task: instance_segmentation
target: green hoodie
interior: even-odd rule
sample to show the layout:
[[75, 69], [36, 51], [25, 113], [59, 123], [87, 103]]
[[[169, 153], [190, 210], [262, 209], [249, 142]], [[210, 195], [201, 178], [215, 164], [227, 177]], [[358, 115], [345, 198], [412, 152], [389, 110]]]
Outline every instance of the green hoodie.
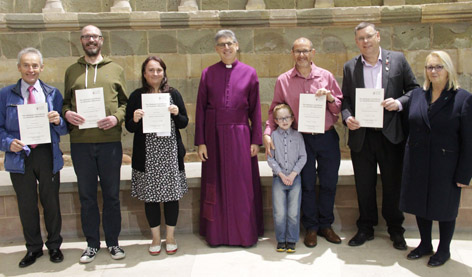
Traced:
[[[91, 143], [114, 142], [121, 140], [121, 126], [124, 119], [127, 101], [127, 97], [125, 93], [126, 87], [123, 68], [105, 56], [96, 66], [86, 62], [84, 57], [80, 57], [78, 61], [67, 69], [65, 75], [65, 80], [63, 110], [63, 115], [70, 110], [75, 112], [77, 111], [75, 95], [75, 90], [85, 89], [85, 79], [86, 67], [88, 66], [87, 88], [103, 87], [106, 116], [113, 115], [118, 119], [118, 124], [114, 127], [108, 130], [103, 130], [98, 128], [80, 129], [76, 126], [69, 124], [70, 138], [70, 143]], [[94, 84], [94, 77], [96, 73], [96, 81]]]

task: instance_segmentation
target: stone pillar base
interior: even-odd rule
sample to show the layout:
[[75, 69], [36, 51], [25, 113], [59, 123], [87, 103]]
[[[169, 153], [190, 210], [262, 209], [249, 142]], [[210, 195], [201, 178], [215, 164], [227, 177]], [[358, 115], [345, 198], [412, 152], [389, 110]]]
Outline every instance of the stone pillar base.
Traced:
[[181, 12], [197, 11], [198, 11], [198, 6], [178, 6], [178, 11]]
[[315, 0], [315, 3], [314, 8], [334, 8], [334, 0]]
[[266, 9], [266, 8], [265, 4], [263, 0], [248, 0], [246, 7], [246, 10], [262, 10]]
[[394, 6], [405, 5], [406, 0], [384, 0], [383, 3], [384, 6]]
[[129, 0], [114, 0], [114, 4], [113, 5], [110, 9], [111, 12], [115, 12], [120, 13], [120, 12], [125, 13], [129, 13], [133, 10], [132, 9], [130, 5]]

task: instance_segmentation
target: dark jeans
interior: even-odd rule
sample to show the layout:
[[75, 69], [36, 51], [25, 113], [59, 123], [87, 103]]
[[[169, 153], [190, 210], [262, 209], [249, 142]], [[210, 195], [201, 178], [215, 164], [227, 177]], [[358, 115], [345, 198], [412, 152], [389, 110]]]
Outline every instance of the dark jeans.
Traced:
[[23, 228], [24, 237], [26, 242], [26, 247], [28, 251], [37, 252], [42, 250], [43, 244], [40, 227], [40, 217], [38, 207], [38, 187], [39, 189], [39, 198], [44, 211], [44, 218], [46, 229], [48, 233], [46, 244], [48, 249], [55, 249], [60, 248], [62, 241], [60, 234], [62, 221], [61, 218], [59, 198], [59, 187], [60, 183], [59, 176], [59, 172], [53, 175], [53, 161], [51, 144], [41, 144], [32, 150], [29, 156], [25, 158], [25, 174], [11, 173], [10, 177], [17, 196], [18, 206], [20, 218]]
[[121, 218], [119, 194], [120, 190], [120, 173], [122, 158], [122, 149], [121, 142], [112, 142], [108, 143], [71, 143], [71, 155], [78, 182], [79, 195], [81, 204], [81, 213], [82, 229], [86, 238], [89, 247], [100, 248], [100, 235], [99, 231], [100, 221], [100, 212], [98, 207], [97, 196], [98, 178], [99, 176], [103, 200], [102, 218], [106, 244], [108, 246], [114, 246], [118, 245], [118, 239], [121, 229]]
[[[335, 129], [331, 129], [324, 134], [310, 135], [312, 134], [303, 134], [307, 155], [307, 161], [301, 173], [302, 181], [302, 202], [301, 206], [303, 214], [301, 221], [306, 230], [316, 230], [330, 227], [334, 221], [334, 215], [333, 211], [340, 164], [340, 158], [339, 137]], [[318, 175], [320, 185], [319, 194], [317, 200], [315, 186]]]
[[359, 230], [372, 235], [374, 231], [373, 226], [377, 225], [378, 221], [377, 203], [376, 199], [377, 163], [380, 169], [382, 184], [382, 214], [387, 223], [389, 234], [399, 233], [403, 235], [404, 231], [402, 225], [404, 218], [403, 214], [399, 209], [399, 203], [401, 183], [403, 158], [404, 144], [393, 144], [380, 132], [369, 128], [366, 132], [363, 146], [360, 152], [351, 151], [351, 156], [354, 172], [360, 215], [357, 224]]

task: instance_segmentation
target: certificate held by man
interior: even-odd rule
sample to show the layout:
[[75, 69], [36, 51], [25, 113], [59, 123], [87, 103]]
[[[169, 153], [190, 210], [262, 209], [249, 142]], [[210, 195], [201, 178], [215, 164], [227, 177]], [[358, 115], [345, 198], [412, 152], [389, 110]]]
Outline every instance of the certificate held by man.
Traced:
[[85, 121], [83, 124], [79, 125], [79, 129], [95, 128], [99, 127], [98, 126], [97, 122], [102, 119], [106, 117], [103, 89], [102, 87], [98, 87], [100, 88], [95, 88], [76, 90], [75, 94], [77, 109], [77, 113], [83, 117], [84, 117]]
[[142, 107], [144, 114], [142, 121], [143, 125], [143, 133], [157, 133], [158, 136], [171, 136], [171, 119], [169, 110], [170, 102], [170, 93], [151, 93], [149, 94], [142, 94]]
[[27, 145], [36, 144], [51, 143], [50, 129], [48, 115], [48, 108], [47, 103], [37, 103], [39, 104], [17, 105], [18, 114], [18, 118], [20, 133], [20, 140]]
[[301, 93], [299, 100], [299, 115], [298, 130], [299, 132], [314, 133], [324, 133], [325, 131], [326, 100], [326, 95], [317, 96], [314, 94], [309, 94]]
[[357, 88], [356, 91], [355, 117], [358, 122], [359, 120], [360, 127], [377, 128], [383, 128], [383, 118], [384, 108], [381, 104], [384, 99], [384, 89], [361, 88]]

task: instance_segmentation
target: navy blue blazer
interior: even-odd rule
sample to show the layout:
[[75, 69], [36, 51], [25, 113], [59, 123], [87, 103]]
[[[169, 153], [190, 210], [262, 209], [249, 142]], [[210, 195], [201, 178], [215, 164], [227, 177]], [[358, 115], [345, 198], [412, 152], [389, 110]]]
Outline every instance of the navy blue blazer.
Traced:
[[419, 88], [412, 92], [409, 103], [405, 107], [408, 112], [408, 137], [405, 150], [400, 206], [401, 210], [430, 220], [447, 221], [454, 220], [457, 216], [460, 199], [461, 190], [456, 183], [469, 184], [472, 176], [472, 95], [463, 89], [455, 90], [444, 90], [431, 107], [428, 98], [431, 92]]

